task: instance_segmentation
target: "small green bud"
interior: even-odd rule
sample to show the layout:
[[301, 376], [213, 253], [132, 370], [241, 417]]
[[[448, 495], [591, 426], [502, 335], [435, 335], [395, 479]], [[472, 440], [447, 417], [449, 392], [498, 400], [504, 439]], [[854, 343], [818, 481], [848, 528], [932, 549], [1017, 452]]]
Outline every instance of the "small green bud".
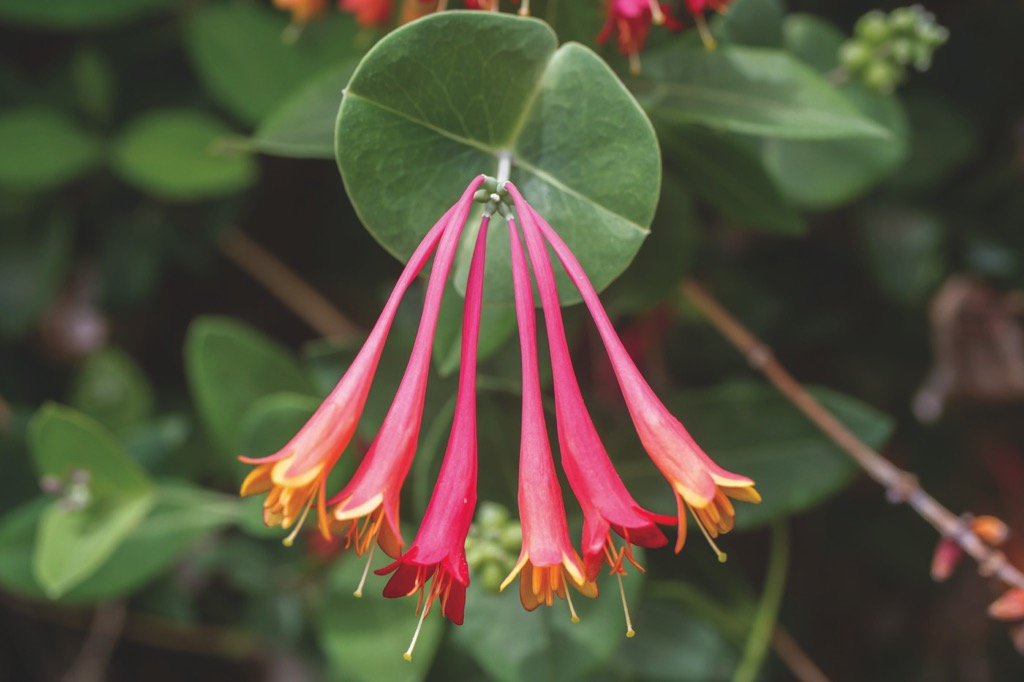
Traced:
[[890, 63], [883, 61], [877, 61], [868, 66], [864, 73], [863, 78], [865, 84], [872, 89], [880, 92], [887, 93], [892, 91], [901, 79], [902, 75], [902, 70], [898, 67]]
[[492, 529], [499, 529], [507, 523], [510, 517], [508, 510], [501, 505], [491, 502], [486, 502], [481, 505], [477, 515], [479, 524], [481, 528], [485, 532]]
[[910, 39], [906, 38], [895, 38], [890, 45], [891, 54], [894, 60], [901, 65], [905, 65], [909, 63], [914, 59], [916, 43]]
[[885, 14], [879, 10], [872, 10], [861, 17], [857, 22], [854, 28], [854, 34], [868, 43], [876, 45], [884, 42], [889, 39], [891, 32], [890, 27]]
[[505, 573], [499, 565], [491, 563], [484, 566], [479, 575], [480, 583], [486, 590], [493, 592], [498, 592], [505, 577]]
[[872, 61], [873, 51], [866, 45], [860, 42], [853, 40], [848, 40], [841, 46], [839, 54], [839, 59], [842, 66], [851, 71], [857, 71], [865, 67]]
[[911, 7], [900, 7], [893, 10], [889, 15], [889, 25], [894, 31], [910, 33], [916, 31], [921, 15], [921, 10], [918, 5]]
[[522, 544], [523, 535], [521, 526], [518, 524], [510, 524], [503, 529], [500, 539], [500, 544], [502, 548], [510, 552], [514, 552], [519, 550]]
[[919, 39], [928, 46], [934, 48], [942, 45], [949, 39], [949, 32], [946, 28], [933, 23], [930, 23], [919, 28], [917, 34]]
[[926, 45], [919, 43], [914, 46], [913, 55], [913, 63], [915, 68], [919, 71], [926, 71], [930, 68], [931, 64], [933, 49]]

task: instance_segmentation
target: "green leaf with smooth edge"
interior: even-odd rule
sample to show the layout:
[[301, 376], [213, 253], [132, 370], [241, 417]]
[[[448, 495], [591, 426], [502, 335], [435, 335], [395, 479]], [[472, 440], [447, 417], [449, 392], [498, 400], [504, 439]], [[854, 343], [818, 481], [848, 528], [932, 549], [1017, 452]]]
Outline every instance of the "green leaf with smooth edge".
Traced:
[[[635, 102], [600, 57], [572, 42], [557, 49], [552, 29], [538, 20], [481, 12], [446, 12], [425, 17], [391, 33], [369, 52], [353, 75], [340, 109], [336, 140], [339, 167], [354, 207], [372, 235], [397, 257], [406, 259], [433, 223], [454, 203], [474, 175], [497, 173], [500, 153], [512, 154], [511, 179], [575, 252], [598, 289], [602, 289], [628, 265], [646, 234], [658, 197], [661, 164], [653, 130]], [[485, 286], [494, 303], [512, 302], [508, 238], [502, 225], [489, 241]], [[580, 299], [556, 263], [565, 303]], [[461, 249], [459, 270], [463, 282], [471, 248]], [[476, 229], [468, 229], [467, 243]]]
[[48, 109], [24, 107], [0, 112], [0, 165], [0, 186], [19, 191], [41, 192], [54, 189], [88, 172], [100, 162], [103, 146], [96, 137], [80, 129], [72, 119], [63, 113]]
[[667, 163], [685, 179], [688, 187], [711, 203], [728, 218], [740, 224], [773, 234], [794, 235], [804, 233], [806, 226], [799, 211], [784, 197], [755, 154], [731, 136], [690, 126], [659, 127], [659, 137], [666, 154]]
[[304, 26], [300, 35], [292, 43], [285, 40], [289, 19], [286, 13], [252, 4], [231, 4], [207, 3], [192, 15], [186, 34], [189, 55], [206, 89], [243, 122], [254, 126], [274, 111], [305, 80], [326, 67], [358, 56], [356, 44], [357, 27], [351, 15], [339, 13]]
[[710, 52], [702, 48], [677, 45], [644, 54], [643, 78], [630, 81], [631, 88], [642, 106], [654, 117], [676, 123], [699, 123], [715, 129], [788, 139], [889, 138], [890, 132], [864, 115], [822, 77], [787, 53], [779, 50], [726, 45]]
[[910, 134], [908, 155], [900, 169], [889, 178], [888, 185], [904, 191], [919, 191], [926, 190], [948, 179], [950, 175], [976, 154], [980, 143], [979, 131], [953, 104], [942, 98], [925, 94], [910, 95], [902, 98], [908, 113]]
[[358, 61], [350, 60], [325, 69], [282, 102], [262, 122], [249, 142], [250, 148], [268, 154], [298, 158], [334, 159], [334, 138], [339, 107], [344, 89], [356, 67]]
[[[708, 390], [679, 392], [665, 401], [671, 412], [678, 417], [709, 456], [722, 467], [753, 479], [763, 500], [760, 504], [736, 503], [736, 528], [750, 528], [803, 511], [829, 498], [856, 476], [859, 470], [854, 461], [773, 388], [744, 382], [725, 385]], [[889, 417], [852, 398], [824, 388], [810, 388], [811, 394], [869, 446], [877, 447], [884, 443], [892, 431], [893, 423]], [[647, 462], [638, 459], [627, 463], [622, 468], [623, 478], [641, 503], [660, 510], [672, 509], [675, 503], [665, 479]]]
[[785, 12], [781, 0], [735, 0], [728, 4], [728, 11], [714, 15], [710, 24], [712, 35], [722, 43], [744, 45], [756, 47], [779, 47], [782, 43], [782, 24]]
[[[637, 621], [638, 638], [626, 640], [622, 604], [614, 577], [603, 575], [599, 578], [600, 597], [589, 599], [573, 591], [573, 602], [581, 621], [573, 625], [567, 605], [557, 598], [551, 608], [541, 607], [532, 612], [524, 611], [519, 597], [518, 580], [500, 594], [490, 593], [472, 584], [467, 595], [465, 626], [454, 630], [451, 635], [453, 642], [475, 659], [478, 664], [498, 682], [571, 682], [588, 679], [611, 659], [643, 637], [642, 625]], [[623, 581], [627, 603], [637, 606], [645, 574], [631, 569]], [[643, 551], [636, 547], [634, 556], [640, 564], [644, 564]]]
[[200, 317], [190, 326], [185, 343], [185, 361], [187, 378], [201, 419], [210, 435], [220, 447], [234, 455], [241, 453], [241, 424], [246, 413], [260, 397], [280, 392], [290, 392], [311, 395], [315, 394], [308, 378], [294, 357], [280, 345], [240, 321], [219, 317]]
[[29, 425], [29, 442], [35, 466], [40, 476], [53, 476], [65, 481], [77, 470], [87, 471], [89, 475], [88, 485], [92, 499], [115, 498], [152, 491], [152, 482], [149, 477], [123, 449], [106, 429], [91, 418], [76, 410], [49, 402], [34, 415]]
[[150, 11], [172, 5], [170, 0], [0, 0], [0, 19], [13, 23], [63, 29], [76, 29], [113, 24], [129, 20]]
[[227, 142], [233, 131], [216, 119], [196, 111], [179, 109], [153, 111], [131, 123], [118, 140], [113, 161], [114, 169], [124, 181], [161, 199], [185, 201], [213, 198], [240, 192], [255, 183], [257, 168], [255, 161], [238, 147]]
[[[385, 579], [371, 575], [363, 598], [355, 598], [353, 592], [361, 578], [365, 562], [353, 554], [338, 562], [329, 579], [328, 592], [314, 604], [315, 629], [328, 661], [332, 679], [341, 682], [418, 682], [426, 677], [444, 632], [444, 623], [437, 603], [425, 619], [411, 661], [404, 661], [402, 654], [409, 645], [418, 620], [415, 596], [397, 599], [385, 599], [380, 594]], [[393, 560], [378, 552], [372, 568], [376, 570], [390, 564]]]
[[[242, 509], [242, 501], [203, 490], [184, 483], [163, 483], [157, 488], [155, 504], [152, 510], [124, 540], [97, 570], [61, 597], [63, 603], [89, 603], [126, 596], [157, 577], [171, 566], [201, 537], [237, 521]], [[50, 506], [49, 500], [38, 499], [12, 512], [0, 521], [0, 584], [21, 595], [32, 598], [42, 598], [46, 596], [33, 576], [32, 567], [34, 550], [40, 519]]]
[[258, 398], [246, 412], [241, 422], [242, 450], [249, 456], [256, 457], [274, 454], [284, 446], [309, 419], [320, 405], [322, 401], [307, 394], [285, 393], [276, 393]]
[[87, 472], [88, 501], [80, 508], [69, 509], [60, 501], [53, 501], [41, 514], [33, 559], [33, 575], [48, 597], [56, 599], [84, 580], [102, 565], [148, 513], [154, 501], [153, 484], [147, 476], [100, 425], [84, 415], [68, 408], [50, 404], [40, 409], [29, 425], [29, 441], [35, 463], [40, 476], [53, 476], [69, 485], [78, 470]]
[[[785, 195], [802, 205], [811, 208], [827, 208], [850, 201], [896, 170], [903, 161], [907, 151], [908, 124], [901, 105], [896, 97], [871, 91], [859, 83], [850, 82], [843, 85], [839, 90], [863, 115], [888, 131], [889, 139], [851, 139], [814, 141], [769, 139], [764, 142], [763, 155], [765, 166]], [[836, 56], [844, 36], [829, 23], [798, 14], [787, 19], [785, 26], [787, 45], [797, 55], [826, 72], [838, 65]]]

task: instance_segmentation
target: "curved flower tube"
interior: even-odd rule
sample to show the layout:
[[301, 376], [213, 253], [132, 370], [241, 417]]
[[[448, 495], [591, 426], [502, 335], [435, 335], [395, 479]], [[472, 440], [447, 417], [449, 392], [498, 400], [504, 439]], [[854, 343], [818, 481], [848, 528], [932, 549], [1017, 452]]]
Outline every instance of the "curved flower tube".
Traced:
[[332, 505], [333, 522], [347, 535], [348, 542], [361, 555], [369, 549], [375, 539], [388, 556], [398, 558], [404, 545], [399, 529], [399, 506], [400, 490], [414, 458], [420, 428], [434, 335], [446, 280], [477, 189], [485, 178], [481, 175], [474, 179], [453, 209], [450, 223], [439, 244], [427, 288], [421, 321], [407, 367], [393, 402], [377, 435], [349, 483], [326, 504]]
[[[584, 523], [582, 547], [587, 578], [594, 579], [604, 563], [609, 563], [615, 572], [622, 572], [624, 560], [632, 562], [631, 544], [657, 548], [668, 542], [656, 523], [675, 524], [677, 519], [644, 510], [631, 496], [610, 461], [585, 405], [573, 368], [565, 335], [553, 270], [539, 230], [535, 225], [536, 215], [511, 182], [504, 186], [513, 199], [521, 224], [542, 304], [547, 328], [554, 383], [557, 428], [563, 468], [584, 513]], [[623, 548], [616, 548], [610, 534], [613, 529], [625, 540]]]
[[[261, 458], [239, 457], [242, 462], [257, 465], [241, 485], [241, 496], [270, 492], [264, 504], [264, 522], [269, 526], [280, 526], [287, 529], [308, 512], [313, 498], [317, 498], [319, 529], [329, 539], [329, 522], [325, 506], [325, 485], [328, 474], [351, 440], [362, 413], [389, 332], [402, 298], [456, 218], [455, 207], [451, 207], [427, 234], [414, 252], [400, 276], [379, 318], [360, 351], [336, 386], [313, 415], [288, 443], [275, 454]], [[285, 540], [288, 545], [294, 537], [294, 532]]]
[[520, 600], [528, 612], [541, 604], [552, 606], [554, 596], [567, 599], [574, 621], [578, 620], [565, 586], [568, 582], [587, 597], [597, 597], [597, 584], [586, 578], [580, 557], [571, 545], [561, 490], [554, 467], [543, 411], [539, 381], [534, 301], [528, 268], [514, 221], [510, 218], [508, 222], [514, 290], [521, 349], [523, 384], [521, 442], [518, 491], [519, 514], [523, 535], [521, 554], [514, 569], [501, 584], [502, 591], [520, 574]]
[[696, 443], [680, 422], [668, 410], [647, 383], [626, 351], [584, 270], [563, 240], [530, 206], [524, 205], [525, 209], [532, 213], [534, 225], [550, 245], [581, 294], [597, 326], [639, 437], [649, 456], [672, 486], [676, 496], [679, 513], [678, 539], [674, 550], [679, 553], [685, 541], [686, 533], [685, 507], [689, 506], [699, 526], [709, 540], [733, 528], [734, 510], [729, 498], [755, 503], [761, 500], [751, 479], [728, 471], [716, 464]]

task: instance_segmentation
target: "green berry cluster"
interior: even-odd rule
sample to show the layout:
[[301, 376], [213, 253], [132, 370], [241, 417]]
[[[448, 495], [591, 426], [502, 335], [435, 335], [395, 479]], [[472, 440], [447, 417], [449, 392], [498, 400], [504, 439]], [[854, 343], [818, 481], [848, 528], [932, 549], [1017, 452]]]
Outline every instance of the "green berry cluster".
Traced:
[[860, 18], [854, 28], [854, 35], [841, 46], [839, 55], [841, 66], [849, 75], [860, 78], [868, 87], [881, 92], [890, 92], [906, 77], [908, 68], [912, 66], [919, 71], [925, 71], [930, 67], [934, 50], [948, 40], [948, 30], [936, 23], [935, 16], [920, 5], [897, 8], [887, 14], [880, 10], [872, 10]]
[[480, 505], [475, 521], [470, 528], [466, 543], [466, 558], [470, 569], [485, 589], [496, 592], [505, 578], [514, 567], [518, 559], [522, 542], [522, 529], [519, 522], [512, 518], [508, 509], [498, 503], [484, 502]]

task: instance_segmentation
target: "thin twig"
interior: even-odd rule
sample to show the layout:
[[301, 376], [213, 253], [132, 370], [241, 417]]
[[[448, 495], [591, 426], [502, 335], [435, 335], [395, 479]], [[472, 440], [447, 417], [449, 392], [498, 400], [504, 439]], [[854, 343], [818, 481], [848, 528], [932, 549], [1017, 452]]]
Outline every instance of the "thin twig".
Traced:
[[222, 240], [220, 245], [222, 253], [264, 287], [287, 307], [319, 334], [336, 340], [356, 338], [362, 335], [358, 327], [337, 310], [326, 298], [289, 268], [270, 252], [238, 230], [232, 230]]
[[981, 575], [995, 577], [1010, 586], [1024, 589], [1024, 574], [1009, 562], [1003, 553], [991, 547], [976, 534], [964, 520], [953, 513], [924, 491], [914, 475], [897, 467], [860, 440], [800, 385], [774, 357], [770, 349], [754, 336], [697, 282], [689, 279], [682, 284], [682, 290], [704, 314], [710, 323], [746, 357], [751, 366], [760, 371], [799, 409], [828, 436], [854, 459], [873, 479], [885, 488], [892, 502], [905, 502], [944, 536], [955, 542], [978, 563]]
[[820, 668], [809, 658], [789, 632], [780, 625], [776, 625], [772, 638], [772, 645], [778, 656], [787, 666], [797, 679], [801, 682], [829, 682], [828, 678]]
[[97, 606], [91, 623], [78, 655], [62, 679], [62, 682], [103, 682], [117, 643], [123, 631], [126, 617], [126, 608], [123, 602], [117, 601], [103, 603]]

